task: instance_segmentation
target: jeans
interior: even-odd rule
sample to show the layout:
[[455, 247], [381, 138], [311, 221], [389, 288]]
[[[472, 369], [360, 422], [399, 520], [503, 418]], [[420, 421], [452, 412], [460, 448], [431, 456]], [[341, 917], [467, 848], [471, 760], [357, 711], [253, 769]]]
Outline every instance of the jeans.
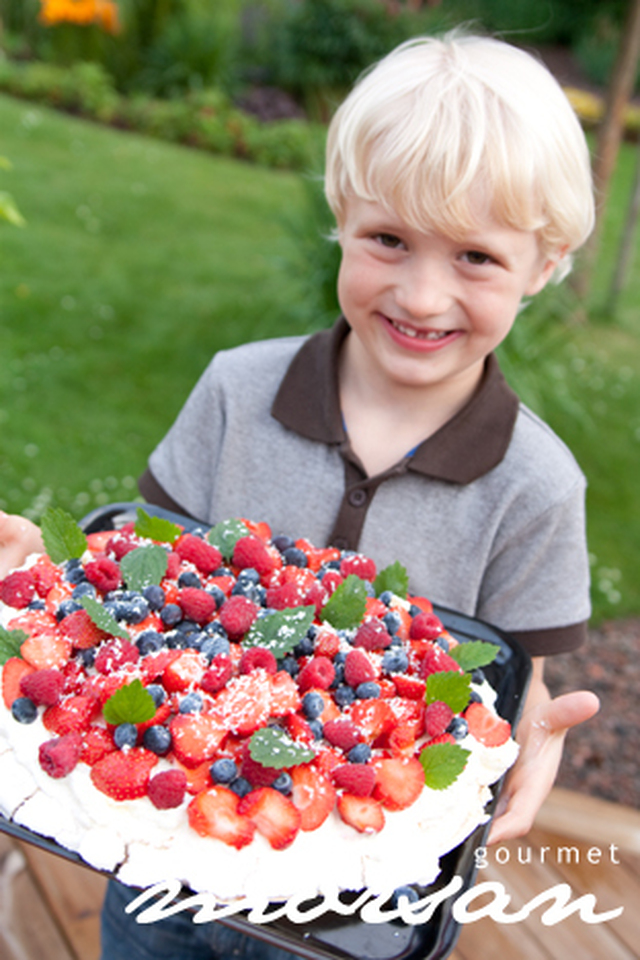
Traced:
[[108, 887], [101, 915], [101, 960], [299, 960], [299, 956], [228, 928], [219, 922], [194, 924], [186, 912], [149, 924], [137, 924], [134, 915], [124, 913], [126, 907], [140, 892], [111, 880]]

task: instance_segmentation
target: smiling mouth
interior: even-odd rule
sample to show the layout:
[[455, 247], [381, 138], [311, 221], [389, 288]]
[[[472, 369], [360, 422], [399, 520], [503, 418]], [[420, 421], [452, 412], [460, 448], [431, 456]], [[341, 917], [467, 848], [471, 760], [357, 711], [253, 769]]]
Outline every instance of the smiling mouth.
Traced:
[[413, 327], [405, 325], [395, 320], [388, 318], [391, 325], [400, 333], [411, 338], [434, 342], [445, 338], [450, 335], [451, 331], [440, 331], [430, 330], [420, 331]]

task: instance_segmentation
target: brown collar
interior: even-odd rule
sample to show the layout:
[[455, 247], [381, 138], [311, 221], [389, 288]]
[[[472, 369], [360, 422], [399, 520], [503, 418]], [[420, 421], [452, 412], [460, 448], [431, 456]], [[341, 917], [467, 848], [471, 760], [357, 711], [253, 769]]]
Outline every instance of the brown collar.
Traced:
[[[493, 354], [487, 358], [482, 380], [473, 397], [456, 415], [434, 434], [420, 444], [406, 463], [407, 469], [433, 478], [461, 484], [469, 483], [490, 471], [503, 459], [511, 439], [520, 400], [507, 384]], [[286, 427], [307, 438], [328, 444], [344, 445], [347, 439], [343, 425], [339, 402], [338, 359], [342, 345], [350, 330], [345, 318], [340, 318], [331, 330], [323, 330], [309, 338], [294, 357], [280, 386], [271, 410], [272, 416]]]

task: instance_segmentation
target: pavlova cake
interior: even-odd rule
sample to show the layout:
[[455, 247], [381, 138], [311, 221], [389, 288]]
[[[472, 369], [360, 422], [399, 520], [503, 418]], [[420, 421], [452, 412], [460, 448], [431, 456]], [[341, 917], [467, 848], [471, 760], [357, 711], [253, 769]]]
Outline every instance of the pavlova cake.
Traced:
[[482, 672], [499, 648], [482, 641], [458, 643], [445, 629], [427, 600], [409, 595], [406, 571], [397, 563], [379, 572], [365, 555], [315, 547], [306, 540], [275, 536], [265, 524], [231, 519], [205, 531], [191, 532], [139, 509], [137, 522], [119, 530], [86, 535], [63, 511], [51, 510], [41, 524], [46, 551], [0, 582], [0, 811], [5, 817], [80, 854], [87, 863], [141, 888], [172, 877], [225, 903], [242, 895], [281, 900], [306, 890], [310, 895], [368, 888], [375, 894], [411, 883], [429, 885], [439, 873], [439, 858], [464, 840], [485, 819], [490, 786], [512, 765], [518, 752], [509, 723], [496, 714], [493, 693]]

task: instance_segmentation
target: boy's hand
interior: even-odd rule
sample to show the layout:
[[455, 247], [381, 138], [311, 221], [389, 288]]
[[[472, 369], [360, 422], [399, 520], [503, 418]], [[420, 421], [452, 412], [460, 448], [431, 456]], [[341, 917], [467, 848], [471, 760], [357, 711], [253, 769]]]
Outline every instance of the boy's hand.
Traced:
[[10, 515], [0, 511], [0, 579], [15, 568], [20, 566], [31, 553], [43, 552], [44, 548], [39, 528], [29, 520], [17, 515]]
[[508, 774], [497, 808], [496, 815], [489, 834], [488, 843], [493, 844], [525, 835], [532, 827], [537, 813], [553, 785], [561, 759], [565, 736], [570, 728], [589, 719], [597, 713], [600, 705], [596, 695], [588, 691], [577, 691], [551, 699], [542, 677], [543, 659], [534, 660], [534, 671], [525, 709], [516, 738], [521, 747], [517, 762]]

